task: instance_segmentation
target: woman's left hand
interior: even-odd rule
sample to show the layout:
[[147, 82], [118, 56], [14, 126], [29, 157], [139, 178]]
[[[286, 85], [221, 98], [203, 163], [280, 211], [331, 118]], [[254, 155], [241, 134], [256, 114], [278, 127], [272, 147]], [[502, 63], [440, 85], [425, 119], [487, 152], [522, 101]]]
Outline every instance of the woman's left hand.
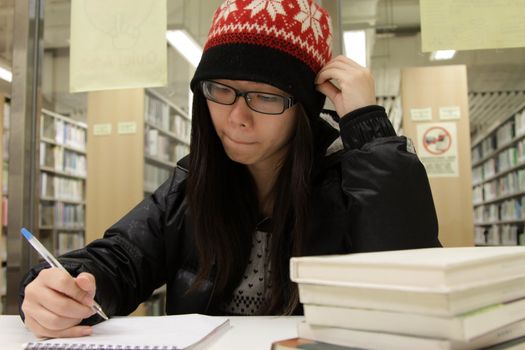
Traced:
[[[341, 118], [350, 112], [362, 107], [376, 104], [375, 88], [374, 79], [369, 69], [361, 66], [352, 60], [344, 56], [340, 55], [331, 60], [321, 69], [316, 78], [317, 89], [331, 100], [335, 107], [337, 113]], [[336, 86], [331, 80], [335, 81], [339, 87]]]

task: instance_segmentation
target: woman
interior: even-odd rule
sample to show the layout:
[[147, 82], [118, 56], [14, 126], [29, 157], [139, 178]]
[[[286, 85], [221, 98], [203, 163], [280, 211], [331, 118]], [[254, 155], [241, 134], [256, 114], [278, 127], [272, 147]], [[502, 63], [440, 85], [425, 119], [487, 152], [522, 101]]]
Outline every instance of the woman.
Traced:
[[[60, 259], [75, 278], [45, 265], [34, 267], [21, 284], [20, 312], [28, 328], [38, 336], [57, 337], [88, 335], [92, 331], [89, 325], [102, 320], [90, 309], [94, 296], [109, 316], [129, 314], [159, 286], [167, 284], [166, 313], [249, 314], [292, 314], [301, 312], [296, 286], [289, 281], [288, 264], [290, 256], [329, 254], [439, 246], [436, 216], [426, 173], [404, 137], [397, 137], [382, 108], [375, 105], [374, 83], [369, 71], [344, 57], [331, 58], [331, 25], [327, 12], [310, 0], [227, 0], [216, 11], [201, 61], [191, 82], [194, 98], [190, 155], [179, 162], [170, 179], [107, 231], [102, 239], [93, 242], [83, 249], [64, 255]], [[334, 104], [340, 132], [320, 116], [326, 96]], [[337, 140], [340, 135], [343, 146], [337, 151]]]

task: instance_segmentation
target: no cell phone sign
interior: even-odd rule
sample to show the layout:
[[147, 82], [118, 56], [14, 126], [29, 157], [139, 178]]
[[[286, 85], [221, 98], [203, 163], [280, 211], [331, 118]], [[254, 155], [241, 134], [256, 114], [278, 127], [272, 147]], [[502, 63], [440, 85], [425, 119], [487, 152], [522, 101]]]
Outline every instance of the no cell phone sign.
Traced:
[[429, 128], [424, 132], [423, 137], [423, 145], [426, 151], [434, 155], [442, 155], [450, 149], [452, 141], [452, 138], [448, 130], [440, 126], [434, 126]]

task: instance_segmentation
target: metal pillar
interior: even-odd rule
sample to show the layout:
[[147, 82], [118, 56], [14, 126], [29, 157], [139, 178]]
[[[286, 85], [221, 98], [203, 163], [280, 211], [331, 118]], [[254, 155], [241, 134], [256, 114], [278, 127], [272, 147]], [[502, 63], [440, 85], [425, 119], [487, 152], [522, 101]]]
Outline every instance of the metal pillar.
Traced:
[[20, 227], [26, 227], [31, 230], [37, 228], [37, 217], [38, 199], [37, 194], [38, 182], [38, 160], [39, 138], [38, 129], [39, 123], [41, 72], [43, 52], [43, 12], [45, 0], [16, 0], [14, 9], [13, 72], [9, 153], [9, 183], [8, 187], [9, 201], [7, 244], [7, 314], [18, 314], [18, 292], [20, 280], [32, 264], [38, 261], [36, 255], [22, 239], [20, 233]]
[[333, 57], [334, 57], [343, 53], [342, 36], [342, 23], [341, 2], [342, 0], [318, 0], [321, 6], [322, 6], [327, 10], [330, 15], [332, 21], [333, 33], [333, 42], [332, 53]]

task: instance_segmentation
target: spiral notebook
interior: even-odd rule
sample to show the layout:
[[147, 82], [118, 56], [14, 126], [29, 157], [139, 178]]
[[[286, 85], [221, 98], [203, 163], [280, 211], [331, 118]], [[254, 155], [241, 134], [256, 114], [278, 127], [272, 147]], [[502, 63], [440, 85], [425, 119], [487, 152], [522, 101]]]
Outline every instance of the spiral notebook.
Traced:
[[229, 320], [224, 317], [214, 317], [197, 314], [189, 314], [185, 315], [132, 317], [117, 317], [93, 326], [93, 332], [91, 336], [76, 338], [62, 338], [42, 340], [25, 344], [24, 349], [31, 350], [35, 349], [86, 350], [90, 349], [103, 350], [110, 349], [143, 350], [160, 349], [167, 350], [190, 349], [198, 349], [207, 345], [229, 328]]

